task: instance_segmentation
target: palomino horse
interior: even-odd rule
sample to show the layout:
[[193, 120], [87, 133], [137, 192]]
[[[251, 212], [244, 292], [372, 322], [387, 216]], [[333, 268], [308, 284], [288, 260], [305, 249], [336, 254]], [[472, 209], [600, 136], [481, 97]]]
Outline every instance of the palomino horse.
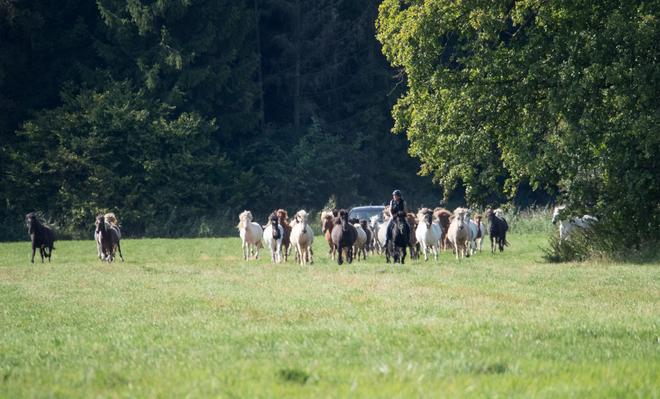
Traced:
[[284, 231], [283, 227], [278, 224], [278, 217], [277, 212], [273, 212], [269, 217], [269, 224], [265, 228], [263, 234], [266, 244], [269, 248], [271, 253], [271, 262], [281, 263], [281, 254]]
[[312, 228], [307, 223], [308, 214], [303, 210], [299, 210], [294, 217], [294, 223], [291, 234], [291, 242], [296, 250], [296, 255], [299, 265], [306, 265], [308, 260], [313, 265], [313, 257], [312, 246], [314, 239], [314, 234]]
[[261, 241], [263, 233], [263, 229], [258, 223], [252, 222], [253, 217], [250, 211], [244, 211], [239, 216], [240, 223], [237, 226], [239, 233], [242, 240], [242, 244], [244, 260], [249, 260], [249, 256], [256, 250], [255, 259], [258, 259], [259, 249], [264, 247]]
[[394, 217], [389, 229], [391, 230], [390, 236], [391, 238], [388, 243], [388, 247], [386, 250], [386, 262], [390, 264], [390, 256], [393, 256], [394, 263], [398, 262], [404, 265], [406, 254], [406, 248], [411, 244], [411, 234], [410, 227], [406, 220], [407, 214], [404, 212], [399, 212]]
[[[102, 214], [99, 214], [96, 219], [95, 225], [96, 225], [95, 235], [97, 238], [97, 242], [100, 242], [101, 246], [102, 255], [101, 259], [107, 261], [107, 263], [114, 261], [115, 255], [115, 251], [117, 249], [123, 262], [124, 260], [121, 254], [120, 243], [120, 234], [119, 229], [108, 221], [106, 221], [106, 215]], [[111, 218], [115, 218], [113, 213]]]
[[570, 240], [570, 233], [576, 230], [576, 226], [583, 228], [590, 228], [593, 224], [593, 223], [597, 222], [597, 218], [589, 215], [585, 215], [581, 218], [573, 217], [569, 220], [561, 220], [563, 214], [566, 207], [564, 206], [554, 207], [554, 212], [552, 222], [553, 226], [558, 220], [560, 223], [559, 231], [560, 235], [560, 240]]
[[436, 262], [438, 259], [438, 242], [441, 238], [442, 233], [439, 225], [434, 223], [433, 222], [433, 210], [426, 208], [421, 208], [418, 213], [419, 224], [417, 226], [415, 234], [418, 241], [424, 254], [424, 260], [428, 262], [428, 250], [431, 249], [434, 254]]
[[357, 238], [357, 232], [354, 226], [348, 222], [348, 211], [344, 209], [339, 211], [339, 217], [335, 220], [331, 235], [336, 252], [338, 252], [338, 263], [340, 266], [343, 262], [342, 256], [344, 248], [346, 251], [346, 258], [348, 263], [352, 263], [353, 253], [353, 245]]
[[[42, 225], [39, 221], [36, 213], [31, 213], [26, 216], [28, 231], [31, 237], [32, 253], [31, 263], [34, 263], [34, 259], [36, 248], [39, 248], [43, 264], [45, 255], [49, 260], [49, 264], [51, 262], [52, 250], [54, 250], [54, 243], [55, 239], [53, 230], [48, 226]], [[46, 248], [50, 249], [46, 254]]]
[[450, 225], [448, 231], [448, 239], [451, 245], [453, 246], [457, 261], [459, 258], [459, 252], [461, 252], [463, 258], [470, 256], [468, 249], [468, 241], [470, 234], [468, 225], [465, 221], [465, 217], [467, 210], [463, 208], [457, 208], [454, 212], [455, 216]]
[[321, 217], [323, 228], [322, 226], [322, 231], [330, 248], [328, 254], [332, 256], [332, 260], [335, 261], [335, 247], [331, 237], [332, 231], [334, 227], [334, 219], [335, 217], [331, 211], [323, 211]]
[[491, 247], [491, 252], [495, 252], [495, 245], [498, 245], [500, 252], [503, 252], [504, 245], [508, 245], [508, 242], [506, 240], [506, 233], [508, 230], [508, 224], [505, 219], [500, 217], [496, 216], [496, 212], [492, 212], [490, 209], [486, 211], [486, 216], [488, 220], [488, 234], [490, 235]]
[[287, 262], [291, 249], [291, 244], [290, 239], [292, 227], [289, 224], [287, 220], [288, 218], [288, 214], [285, 209], [280, 209], [277, 211], [278, 221], [279, 225], [283, 228], [284, 232], [284, 236], [282, 240], [282, 247], [283, 251], [284, 261]]

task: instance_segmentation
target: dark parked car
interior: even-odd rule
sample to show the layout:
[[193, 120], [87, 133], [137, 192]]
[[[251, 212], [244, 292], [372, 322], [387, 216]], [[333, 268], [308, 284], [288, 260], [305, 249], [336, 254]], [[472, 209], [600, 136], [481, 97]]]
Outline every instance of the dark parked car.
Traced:
[[383, 221], [382, 215], [382, 211], [387, 207], [384, 206], [361, 206], [359, 207], [355, 207], [350, 210], [349, 215], [350, 218], [367, 219], [369, 222], [372, 215], [379, 215], [379, 222]]

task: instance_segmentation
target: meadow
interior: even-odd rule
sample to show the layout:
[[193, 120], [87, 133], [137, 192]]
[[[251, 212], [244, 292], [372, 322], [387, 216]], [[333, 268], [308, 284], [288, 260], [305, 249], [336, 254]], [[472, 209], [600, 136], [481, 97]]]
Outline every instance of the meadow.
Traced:
[[107, 264], [98, 260], [94, 241], [57, 241], [51, 264], [29, 263], [30, 243], [0, 243], [0, 397], [403, 397], [659, 397], [660, 389], [660, 264], [586, 263], [544, 264], [540, 248], [548, 244], [546, 234], [512, 234], [504, 253], [491, 254], [489, 249], [458, 263], [449, 252], [441, 253], [439, 261], [414, 260], [402, 265], [385, 264], [384, 255], [340, 266], [327, 257], [327, 244], [317, 236], [314, 265], [303, 267], [293, 263], [273, 264], [267, 251], [261, 250], [259, 261], [243, 261], [239, 238], [122, 240], [125, 262]]

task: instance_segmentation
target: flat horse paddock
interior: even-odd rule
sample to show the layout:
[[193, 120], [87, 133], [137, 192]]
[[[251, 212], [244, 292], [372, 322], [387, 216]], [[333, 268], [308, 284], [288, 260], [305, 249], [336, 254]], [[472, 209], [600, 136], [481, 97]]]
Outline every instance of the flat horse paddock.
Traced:
[[121, 240], [126, 262], [105, 263], [98, 259], [95, 241], [59, 241], [51, 263], [30, 263], [28, 242], [0, 244], [0, 397], [460, 397], [656, 397], [660, 395], [660, 264], [542, 263], [540, 247], [547, 245], [545, 235], [508, 235], [510, 245], [504, 253], [481, 252], [457, 262], [451, 251], [440, 252], [438, 261], [421, 259], [399, 264], [386, 264], [384, 254], [341, 266], [331, 260], [324, 240], [316, 240], [314, 265], [301, 266], [293, 262], [273, 264], [267, 256], [244, 262], [240, 238], [180, 240]]

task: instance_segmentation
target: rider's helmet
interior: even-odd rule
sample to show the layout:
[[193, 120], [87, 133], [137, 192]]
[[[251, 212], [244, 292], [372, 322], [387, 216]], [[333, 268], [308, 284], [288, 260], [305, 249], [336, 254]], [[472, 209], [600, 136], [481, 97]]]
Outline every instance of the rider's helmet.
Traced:
[[396, 190], [392, 193], [393, 197], [395, 195], [402, 196], [402, 192], [401, 191], [397, 189], [398, 190]]

